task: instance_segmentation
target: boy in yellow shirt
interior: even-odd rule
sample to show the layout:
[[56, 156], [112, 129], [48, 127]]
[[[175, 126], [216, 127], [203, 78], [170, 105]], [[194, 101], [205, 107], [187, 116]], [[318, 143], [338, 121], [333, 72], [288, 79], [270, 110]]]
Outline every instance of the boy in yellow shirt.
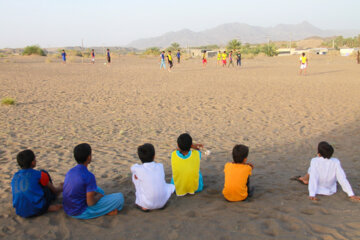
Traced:
[[223, 192], [222, 192], [226, 200], [233, 202], [236, 201], [243, 201], [248, 198], [252, 197], [254, 191], [254, 187], [250, 187], [250, 177], [252, 173], [252, 169], [255, 167], [251, 163], [247, 163], [247, 159], [249, 151], [248, 147], [244, 145], [236, 145], [233, 149], [232, 155], [234, 163], [226, 163], [224, 170], [225, 174], [225, 180]]
[[222, 66], [225, 67], [227, 63], [227, 60], [226, 62], [227, 58], [227, 54], [225, 50], [222, 55]]
[[171, 183], [175, 185], [176, 196], [183, 196], [187, 194], [194, 194], [203, 190], [203, 178], [200, 169], [201, 152], [198, 150], [204, 146], [201, 144], [193, 144], [191, 136], [187, 132], [179, 136], [177, 140], [178, 150], [172, 152], [171, 156], [172, 178]]
[[303, 74], [302, 73], [303, 71], [305, 76], [306, 75], [306, 71], [308, 64], [308, 59], [305, 55], [305, 53], [302, 53], [302, 54], [299, 61], [300, 63], [300, 68], [299, 75]]

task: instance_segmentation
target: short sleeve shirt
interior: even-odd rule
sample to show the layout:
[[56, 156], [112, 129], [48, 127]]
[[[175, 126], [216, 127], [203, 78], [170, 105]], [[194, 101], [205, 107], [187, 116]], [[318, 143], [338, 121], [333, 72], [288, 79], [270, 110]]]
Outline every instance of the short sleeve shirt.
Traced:
[[97, 186], [95, 176], [88, 170], [86, 166], [79, 164], [78, 165], [69, 170], [65, 177], [63, 189], [63, 206], [64, 210], [68, 215], [73, 216], [79, 215], [84, 212], [87, 208], [86, 193], [93, 192], [97, 190]]
[[47, 202], [45, 198], [44, 193], [43, 186], [47, 185], [49, 181], [48, 175], [40, 171], [32, 169], [20, 169], [14, 176], [11, 183], [13, 199], [13, 206], [15, 209], [17, 214], [22, 217], [30, 217], [38, 214], [45, 211], [44, 210], [47, 206]]
[[232, 163], [226, 163], [224, 170], [225, 174], [225, 182], [223, 192], [224, 197], [229, 201], [241, 201], [246, 199], [248, 195], [247, 182], [250, 175], [251, 175], [252, 169], [249, 165], [244, 164]]

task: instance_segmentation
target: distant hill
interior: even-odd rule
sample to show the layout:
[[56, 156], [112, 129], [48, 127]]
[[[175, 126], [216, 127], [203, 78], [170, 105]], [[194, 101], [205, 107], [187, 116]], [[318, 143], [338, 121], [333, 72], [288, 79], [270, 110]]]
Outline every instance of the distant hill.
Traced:
[[360, 33], [360, 30], [323, 30], [316, 27], [307, 22], [303, 22], [299, 24], [281, 24], [274, 27], [259, 27], [241, 23], [230, 23], [217, 26], [217, 27], [198, 32], [195, 32], [188, 29], [184, 29], [176, 32], [169, 32], [157, 37], [136, 40], [128, 44], [128, 46], [140, 49], [144, 49], [150, 47], [157, 47], [164, 48], [169, 46], [173, 42], [179, 43], [182, 47], [191, 46], [200, 46], [213, 44], [226, 45], [229, 40], [237, 39], [244, 43], [264, 43], [269, 40], [274, 41], [280, 41], [299, 40], [315, 36], [322, 37], [329, 37], [337, 35], [342, 35], [346, 37], [354, 36]]

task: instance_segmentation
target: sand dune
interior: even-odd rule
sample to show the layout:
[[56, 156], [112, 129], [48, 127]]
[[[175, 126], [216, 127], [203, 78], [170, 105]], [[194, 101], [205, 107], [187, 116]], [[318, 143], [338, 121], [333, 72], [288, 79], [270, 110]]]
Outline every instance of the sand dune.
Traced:
[[[9, 239], [119, 239], [345, 239], [360, 239], [359, 203], [350, 202], [339, 186], [338, 193], [331, 197], [320, 197], [321, 201], [315, 204], [307, 199], [307, 188], [288, 179], [292, 176], [305, 173], [310, 160], [316, 153], [317, 142], [327, 140], [335, 146], [335, 156], [340, 159], [355, 192], [360, 195], [359, 158], [360, 68], [352, 59], [332, 56], [311, 56], [308, 77], [298, 76], [298, 56], [287, 57], [244, 59], [242, 69], [216, 67], [215, 60], [210, 59], [208, 67], [203, 70], [200, 59], [183, 61], [180, 65], [175, 65], [173, 72], [161, 71], [156, 58], [126, 57], [116, 58], [110, 67], [103, 65], [104, 60], [100, 60], [94, 65], [77, 62], [65, 65], [55, 62], [46, 64], [43, 58], [13, 58], [8, 62], [0, 62], [0, 97], [15, 97], [18, 103], [14, 106], [0, 106], [0, 204], [0, 238]], [[52, 213], [32, 219], [23, 219], [17, 216], [12, 208], [10, 183], [13, 175], [17, 170], [16, 155], [21, 149], [30, 148], [37, 154], [38, 168], [48, 169], [55, 182], [63, 181], [65, 174], [75, 163], [72, 157], [72, 150], [75, 145], [85, 141], [92, 145], [94, 152], [90, 169], [96, 175], [98, 184], [108, 193], [122, 191], [126, 200], [125, 210], [114, 217], [107, 216], [92, 220], [82, 221], [72, 219], [63, 213]], [[167, 209], [144, 213], [134, 208], [134, 189], [130, 176], [130, 166], [138, 161], [135, 147], [146, 142], [154, 143], [156, 150], [156, 160], [164, 164], [168, 180], [170, 179], [170, 153], [176, 146], [176, 139], [179, 134], [188, 131], [196, 142], [202, 143], [213, 152], [209, 157], [203, 159], [201, 166], [204, 177], [205, 188], [203, 192], [194, 196], [179, 198], [172, 196]], [[250, 146], [249, 160], [255, 164], [252, 181], [256, 188], [255, 197], [249, 202], [227, 203], [221, 195], [224, 180], [223, 167], [226, 162], [231, 160], [231, 149], [236, 142]]]

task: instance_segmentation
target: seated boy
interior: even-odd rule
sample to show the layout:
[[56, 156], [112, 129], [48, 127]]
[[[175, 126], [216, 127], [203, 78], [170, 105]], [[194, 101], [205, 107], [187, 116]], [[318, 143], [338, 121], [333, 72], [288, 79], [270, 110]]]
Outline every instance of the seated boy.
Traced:
[[124, 200], [122, 193], [117, 193], [105, 195], [103, 190], [97, 186], [95, 176], [87, 169], [92, 160], [92, 151], [90, 145], [86, 143], [82, 144], [78, 145], [74, 148], [74, 156], [78, 165], [69, 170], [65, 177], [63, 196], [63, 203], [64, 211], [71, 217], [79, 219], [89, 219], [98, 217], [106, 214], [111, 215], [115, 215], [123, 208]]
[[318, 157], [313, 158], [311, 161], [310, 166], [306, 175], [302, 177], [298, 177], [292, 178], [308, 186], [309, 192], [309, 200], [318, 200], [316, 197], [317, 194], [324, 195], [331, 195], [337, 192], [337, 186], [336, 182], [338, 181], [342, 187], [343, 191], [346, 192], [350, 199], [358, 201], [360, 200], [359, 196], [355, 196], [351, 187], [342, 168], [339, 160], [335, 158], [332, 158], [334, 151], [333, 147], [327, 142], [320, 142], [318, 145]]
[[155, 154], [155, 150], [152, 144], [148, 143], [138, 147], [138, 155], [140, 159], [143, 164], [134, 164], [131, 168], [132, 176], [132, 180], [135, 186], [136, 192], [136, 199], [135, 203], [141, 210], [145, 211], [162, 208], [165, 206], [172, 193], [174, 192], [175, 188], [173, 184], [167, 184], [165, 180], [165, 176], [164, 169], [162, 164], [154, 162]]
[[50, 175], [45, 171], [39, 171], [34, 169], [36, 166], [36, 159], [32, 150], [25, 150], [17, 154], [17, 161], [21, 169], [14, 176], [11, 183], [13, 199], [13, 206], [16, 210], [16, 214], [24, 218], [36, 216], [43, 214], [48, 211], [51, 212], [61, 210], [61, 204], [53, 205], [49, 205], [55, 200], [57, 196], [62, 190], [62, 184], [58, 187], [54, 187]]
[[234, 163], [227, 162], [224, 169], [225, 175], [225, 181], [224, 185], [223, 194], [226, 200], [233, 202], [234, 201], [243, 201], [251, 197], [252, 197], [254, 191], [254, 187], [250, 187], [250, 177], [252, 173], [253, 166], [251, 163], [247, 163], [247, 159], [249, 151], [248, 147], [244, 145], [235, 145], [232, 154]]
[[[203, 190], [203, 179], [202, 175], [200, 171], [200, 166], [201, 152], [198, 150], [204, 146], [201, 144], [193, 144], [192, 139], [190, 135], [186, 133], [179, 135], [177, 140], [178, 150], [172, 152], [171, 157], [172, 175], [172, 179], [171, 183], [175, 185], [176, 196], [183, 196], [187, 194], [194, 194], [195, 192], [199, 192]], [[191, 148], [195, 149], [197, 150], [191, 150]]]

